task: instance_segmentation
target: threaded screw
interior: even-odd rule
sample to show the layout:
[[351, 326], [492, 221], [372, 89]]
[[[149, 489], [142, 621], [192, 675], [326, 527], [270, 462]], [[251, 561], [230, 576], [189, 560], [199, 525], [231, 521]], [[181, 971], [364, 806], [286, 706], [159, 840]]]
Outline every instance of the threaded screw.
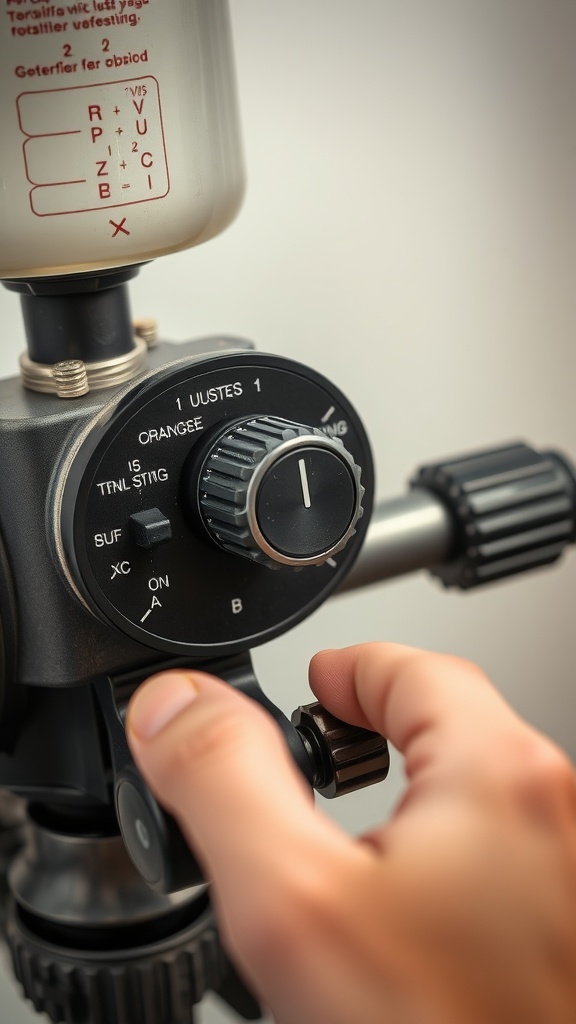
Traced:
[[133, 324], [136, 335], [144, 341], [148, 348], [153, 348], [158, 342], [158, 323], [155, 318], [150, 317], [146, 318], [138, 318]]
[[89, 387], [86, 365], [82, 360], [67, 360], [56, 363], [52, 368], [52, 376], [55, 384], [57, 396], [61, 398], [75, 398], [80, 397], [88, 393]]

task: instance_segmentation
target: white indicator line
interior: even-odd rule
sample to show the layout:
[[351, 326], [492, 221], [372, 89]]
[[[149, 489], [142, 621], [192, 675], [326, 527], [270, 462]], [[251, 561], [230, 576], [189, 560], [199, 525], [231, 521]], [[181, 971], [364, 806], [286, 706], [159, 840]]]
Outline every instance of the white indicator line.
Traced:
[[335, 407], [331, 406], [329, 409], [321, 419], [322, 424], [323, 423], [327, 423], [330, 418], [335, 411]]
[[152, 608], [149, 608], [144, 615], [140, 620], [141, 623], [143, 623], [151, 613], [152, 612]]
[[311, 502], [305, 460], [301, 458], [298, 462], [304, 504], [305, 508], [311, 508]]
[[332, 558], [328, 558], [327, 560], [327, 564], [333, 568], [335, 568], [338, 566], [337, 565], [336, 561]]

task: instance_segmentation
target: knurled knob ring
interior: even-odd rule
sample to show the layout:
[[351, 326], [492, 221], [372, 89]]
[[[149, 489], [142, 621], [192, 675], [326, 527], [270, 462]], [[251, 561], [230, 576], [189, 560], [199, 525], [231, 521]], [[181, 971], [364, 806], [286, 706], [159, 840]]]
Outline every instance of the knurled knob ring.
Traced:
[[[222, 546], [271, 565], [305, 566], [321, 564], [343, 549], [355, 531], [356, 524], [363, 514], [362, 501], [364, 490], [360, 481], [361, 472], [348, 451], [339, 439], [328, 439], [323, 431], [274, 417], [258, 417], [235, 425], [222, 436], [204, 462], [200, 483], [200, 503], [203, 518], [211, 534]], [[347, 470], [353, 483], [355, 498], [348, 527], [338, 539], [323, 551], [309, 556], [289, 556], [271, 545], [261, 528], [257, 511], [257, 498], [260, 486], [276, 463], [289, 454], [315, 447], [327, 451], [340, 459]], [[217, 521], [218, 501], [212, 506], [209, 492], [214, 474], [224, 481], [225, 472], [222, 467], [232, 460], [238, 463], [234, 468], [238, 474], [230, 481], [230, 516], [237, 514], [239, 540], [235, 543], [221, 538]], [[228, 535], [236, 528], [230, 522], [223, 532]]]

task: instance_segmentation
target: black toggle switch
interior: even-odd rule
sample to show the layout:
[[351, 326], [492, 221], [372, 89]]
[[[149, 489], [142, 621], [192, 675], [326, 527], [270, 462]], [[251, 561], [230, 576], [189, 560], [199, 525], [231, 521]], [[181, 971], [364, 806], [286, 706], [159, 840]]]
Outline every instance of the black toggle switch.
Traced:
[[133, 539], [138, 546], [147, 549], [151, 549], [172, 539], [172, 532], [170, 520], [157, 508], [153, 508], [131, 515], [129, 520], [130, 530]]

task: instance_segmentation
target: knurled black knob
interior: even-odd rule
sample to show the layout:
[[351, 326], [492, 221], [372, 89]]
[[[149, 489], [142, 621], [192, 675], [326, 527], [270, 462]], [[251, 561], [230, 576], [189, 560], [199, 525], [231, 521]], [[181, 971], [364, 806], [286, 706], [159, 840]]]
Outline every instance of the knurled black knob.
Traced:
[[327, 437], [321, 430], [273, 417], [260, 417], [242, 421], [229, 428], [214, 443], [203, 464], [198, 485], [200, 514], [210, 536], [221, 548], [273, 567], [319, 565], [343, 548], [355, 531], [356, 524], [362, 513], [361, 501], [364, 490], [360, 482], [360, 470], [340, 439]]
[[555, 453], [538, 453], [524, 443], [422, 467], [411, 482], [411, 487], [428, 489], [438, 496], [450, 512], [454, 526], [454, 538], [450, 560], [431, 571], [446, 585], [467, 589], [556, 561], [566, 545], [575, 540], [575, 508], [576, 484], [573, 470], [561, 456]]
[[386, 740], [379, 734], [342, 722], [326, 710], [321, 704], [315, 702], [296, 709], [292, 715], [292, 721], [304, 744], [315, 767], [314, 788], [324, 797], [333, 798], [384, 780], [388, 773], [390, 761]]
[[111, 928], [98, 944], [98, 935], [86, 949], [82, 948], [82, 936], [73, 936], [68, 947], [60, 946], [45, 935], [39, 936], [34, 933], [16, 904], [12, 903], [8, 920], [7, 935], [15, 975], [37, 1012], [46, 1014], [54, 1024], [192, 1024], [194, 1006], [208, 990], [218, 990], [229, 970], [228, 962], [222, 949], [211, 908], [186, 927], [181, 924], [174, 934], [164, 938], [161, 934], [144, 946], [145, 927], [139, 926], [130, 937], [123, 936], [122, 928]]

